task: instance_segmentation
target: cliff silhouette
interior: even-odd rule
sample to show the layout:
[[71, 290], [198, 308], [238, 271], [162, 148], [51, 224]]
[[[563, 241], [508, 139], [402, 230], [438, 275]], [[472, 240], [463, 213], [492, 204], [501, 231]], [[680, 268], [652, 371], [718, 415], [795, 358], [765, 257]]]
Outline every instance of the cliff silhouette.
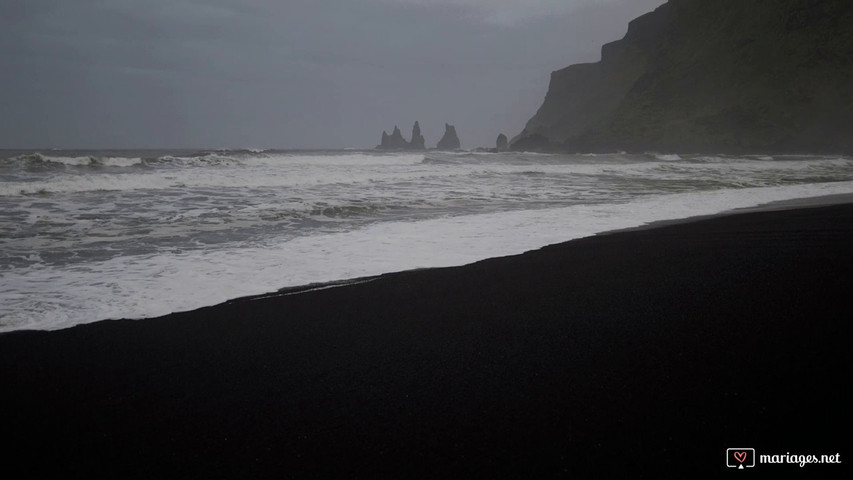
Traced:
[[514, 150], [612, 151], [620, 150], [725, 153], [853, 153], [853, 3], [849, 0], [671, 0], [659, 8], [632, 21], [623, 39], [604, 45], [600, 62], [575, 65], [553, 72], [545, 101], [511, 145]]

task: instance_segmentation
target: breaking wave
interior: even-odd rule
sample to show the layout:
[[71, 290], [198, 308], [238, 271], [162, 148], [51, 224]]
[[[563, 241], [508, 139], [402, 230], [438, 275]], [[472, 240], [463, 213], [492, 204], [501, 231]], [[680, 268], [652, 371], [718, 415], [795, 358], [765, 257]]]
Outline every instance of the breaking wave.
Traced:
[[287, 151], [242, 149], [238, 150], [92, 151], [0, 152], [0, 271], [5, 285], [0, 291], [0, 331], [24, 328], [56, 328], [107, 318], [151, 316], [311, 282], [337, 280], [410, 268], [460, 264], [491, 256], [512, 254], [558, 241], [656, 220], [708, 213], [775, 200], [853, 192], [853, 159], [847, 157], [624, 154], [571, 155], [474, 152]]

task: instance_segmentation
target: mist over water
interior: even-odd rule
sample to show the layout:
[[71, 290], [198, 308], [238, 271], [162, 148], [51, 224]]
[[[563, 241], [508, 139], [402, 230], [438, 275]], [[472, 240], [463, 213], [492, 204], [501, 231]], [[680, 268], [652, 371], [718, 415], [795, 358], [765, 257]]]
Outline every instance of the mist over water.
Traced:
[[53, 329], [110, 318], [142, 318], [209, 305], [240, 296], [270, 292], [282, 287], [371, 275], [412, 268], [457, 265], [489, 257], [518, 253], [549, 244], [657, 220], [708, 214], [772, 201], [853, 191], [853, 159], [842, 157], [788, 156], [626, 155], [550, 155], [519, 153], [379, 153], [371, 151], [324, 151], [302, 152], [241, 150], [198, 152], [178, 151], [0, 152], [0, 310], [0, 331], [28, 328]]

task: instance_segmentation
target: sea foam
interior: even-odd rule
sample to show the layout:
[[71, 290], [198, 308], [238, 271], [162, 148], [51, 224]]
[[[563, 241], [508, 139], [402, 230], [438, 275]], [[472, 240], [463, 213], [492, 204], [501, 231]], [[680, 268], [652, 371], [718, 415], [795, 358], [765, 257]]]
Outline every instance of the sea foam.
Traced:
[[617, 229], [639, 226], [654, 221], [709, 214], [775, 201], [813, 196], [853, 192], [853, 181], [815, 185], [799, 185], [647, 196], [628, 203], [578, 205], [556, 208], [453, 216], [413, 222], [397, 221], [382, 222], [350, 231], [323, 235], [314, 235], [249, 247], [234, 246], [216, 249], [117, 257], [106, 261], [68, 267], [55, 267], [39, 264], [11, 272], [0, 291], [0, 332], [27, 328], [56, 329], [107, 318], [144, 318], [211, 305], [231, 298], [260, 294], [284, 287], [376, 275], [400, 270], [461, 265], [486, 258], [516, 254], [551, 244]]

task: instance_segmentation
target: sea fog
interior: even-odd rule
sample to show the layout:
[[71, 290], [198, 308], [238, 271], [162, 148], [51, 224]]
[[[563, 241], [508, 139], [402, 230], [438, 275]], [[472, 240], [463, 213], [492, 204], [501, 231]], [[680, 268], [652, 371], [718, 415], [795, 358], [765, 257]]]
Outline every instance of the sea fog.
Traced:
[[460, 265], [491, 257], [520, 253], [554, 243], [655, 221], [709, 214], [781, 200], [853, 192], [853, 158], [833, 156], [758, 156], [625, 154], [577, 155], [460, 152], [290, 151], [228, 150], [218, 151], [0, 151], [0, 332], [22, 329], [55, 329], [106, 319], [151, 317], [215, 304], [236, 297], [260, 294], [291, 286], [368, 276], [406, 269]]

